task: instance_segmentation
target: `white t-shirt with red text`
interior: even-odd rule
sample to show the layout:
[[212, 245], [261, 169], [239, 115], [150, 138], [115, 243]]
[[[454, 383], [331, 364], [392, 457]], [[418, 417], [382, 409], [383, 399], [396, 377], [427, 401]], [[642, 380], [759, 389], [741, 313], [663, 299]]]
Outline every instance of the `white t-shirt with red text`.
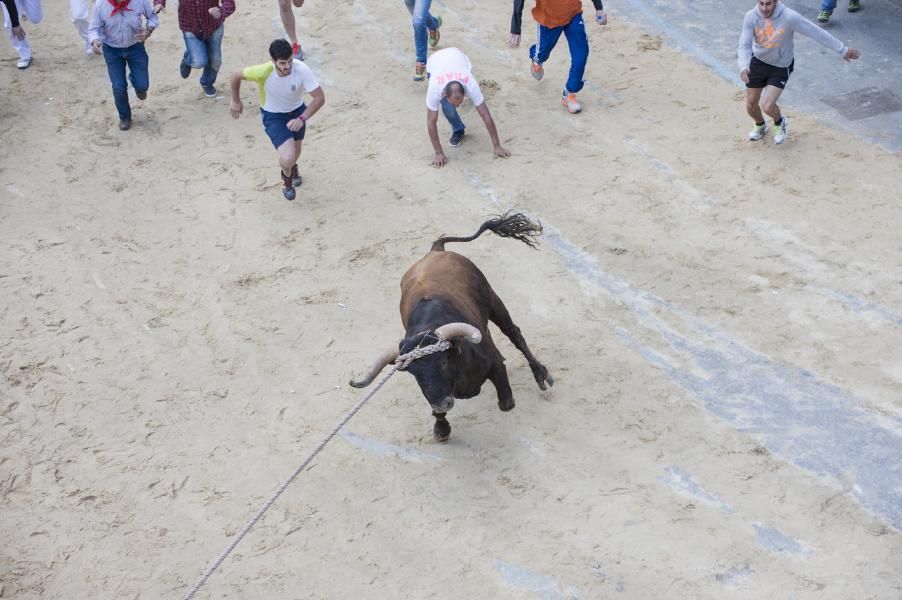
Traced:
[[443, 96], [445, 86], [452, 81], [458, 81], [463, 85], [466, 91], [465, 95], [471, 100], [474, 106], [479, 106], [485, 101], [478, 83], [472, 73], [472, 68], [469, 60], [465, 54], [457, 48], [452, 47], [435, 52], [429, 57], [426, 67], [428, 82], [426, 98], [426, 105], [429, 110], [436, 111], [440, 110], [440, 103]]

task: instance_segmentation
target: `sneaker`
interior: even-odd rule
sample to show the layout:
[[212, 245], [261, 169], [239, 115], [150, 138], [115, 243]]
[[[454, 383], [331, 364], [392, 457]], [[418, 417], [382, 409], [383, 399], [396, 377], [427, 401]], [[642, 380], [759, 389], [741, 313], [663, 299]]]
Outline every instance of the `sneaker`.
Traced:
[[136, 90], [135, 92], [138, 99], [141, 100], [145, 100], [147, 97], [147, 90]]
[[27, 58], [21, 58], [18, 60], [16, 65], [18, 69], [27, 69], [30, 65], [32, 61], [32, 60], [31, 56]]
[[302, 186], [302, 177], [299, 173], [297, 163], [292, 167], [291, 176], [292, 183], [295, 188]]
[[819, 23], [827, 23], [832, 15], [833, 10], [821, 10], [816, 18]]
[[581, 112], [581, 105], [577, 102], [575, 93], [566, 93], [566, 90], [563, 96], [562, 94], [561, 102], [564, 107], [566, 107], [571, 114], [576, 114]]
[[537, 80], [541, 80], [543, 78], [544, 72], [543, 66], [539, 63], [535, 62], [531, 62], [531, 73], [533, 77]]
[[215, 98], [217, 94], [217, 90], [214, 85], [206, 85], [201, 87], [202, 88], [206, 97], [211, 98]]
[[861, 9], [861, 5], [859, 0], [850, 0], [848, 6], [848, 12], [856, 12], [860, 10]]
[[191, 71], [191, 67], [183, 60], [180, 64], [180, 75], [183, 79], [187, 79], [190, 75]]
[[429, 44], [432, 48], [436, 47], [440, 39], [440, 32], [439, 30], [442, 24], [442, 19], [440, 16], [436, 16], [436, 28], [433, 30], [428, 30], [428, 36]]
[[788, 135], [788, 118], [784, 115], [780, 124], [780, 125], [773, 124], [774, 140], [775, 144], [781, 144], [787, 139]]
[[425, 63], [417, 62], [415, 68], [415, 73], [413, 76], [413, 81], [423, 81], [425, 78], [425, 71], [426, 67]]
[[299, 43], [292, 43], [292, 49], [293, 57], [299, 60], [303, 60], [304, 55]]
[[767, 125], [763, 123], [760, 125], [756, 124], [752, 130], [748, 134], [748, 139], [751, 141], [756, 141], [761, 139], [765, 136], [767, 129]]
[[286, 200], [290, 201], [295, 199], [296, 194], [291, 176], [286, 176], [280, 171], [282, 193]]
[[452, 147], [456, 147], [460, 146], [465, 133], [466, 132], [463, 130], [453, 132], [449, 140], [449, 145]]
[[130, 119], [122, 119], [119, 123], [119, 129], [123, 131], [129, 130], [130, 129], [132, 124], [132, 120]]

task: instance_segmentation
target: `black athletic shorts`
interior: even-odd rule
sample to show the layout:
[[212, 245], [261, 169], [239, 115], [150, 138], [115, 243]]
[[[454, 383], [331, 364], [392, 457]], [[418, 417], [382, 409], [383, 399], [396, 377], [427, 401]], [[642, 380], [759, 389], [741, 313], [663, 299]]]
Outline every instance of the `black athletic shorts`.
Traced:
[[749, 80], [746, 84], [746, 88], [763, 88], [770, 85], [783, 89], [789, 78], [794, 68], [794, 61], [787, 67], [776, 67], [763, 62], [753, 55], [750, 62], [749, 73]]

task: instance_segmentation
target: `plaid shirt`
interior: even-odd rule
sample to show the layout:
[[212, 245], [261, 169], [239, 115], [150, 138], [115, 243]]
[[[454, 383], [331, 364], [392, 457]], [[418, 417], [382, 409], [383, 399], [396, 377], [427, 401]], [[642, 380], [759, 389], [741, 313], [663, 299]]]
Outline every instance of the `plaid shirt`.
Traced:
[[[201, 39], [208, 39], [223, 23], [225, 18], [234, 13], [236, 8], [234, 0], [180, 0], [178, 8], [178, 20], [181, 31], [192, 34]], [[215, 20], [209, 13], [209, 8], [220, 7], [221, 17]], [[166, 6], [166, 0], [154, 0], [154, 5]]]

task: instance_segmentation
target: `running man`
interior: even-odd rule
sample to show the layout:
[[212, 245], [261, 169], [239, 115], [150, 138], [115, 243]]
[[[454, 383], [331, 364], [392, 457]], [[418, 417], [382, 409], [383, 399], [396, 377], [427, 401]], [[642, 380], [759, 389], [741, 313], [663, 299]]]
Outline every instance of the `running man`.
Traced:
[[776, 0], [757, 0], [757, 6], [745, 14], [738, 49], [738, 64], [741, 71], [740, 76], [747, 88], [746, 111], [756, 124], [747, 137], [752, 141], [760, 140], [765, 136], [767, 128], [762, 110], [773, 119], [774, 143], [782, 144], [789, 134], [787, 117], [783, 116], [777, 102], [794, 68], [794, 33], [798, 32], [835, 51], [848, 62], [860, 57], [859, 51], [848, 47], [835, 37]]
[[[589, 52], [589, 45], [582, 14], [582, 0], [537, 0], [531, 14], [537, 23], [537, 42], [530, 47], [531, 73], [536, 80], [541, 80], [544, 74], [543, 63], [547, 61], [562, 32], [566, 36], [571, 56], [571, 64], [568, 78], [562, 93], [561, 103], [572, 115], [581, 112], [582, 108], [575, 96], [583, 87], [584, 83], [583, 79]], [[520, 29], [524, 0], [515, 0], [511, 23], [510, 47], [520, 46]], [[601, 0], [592, 0], [595, 10], [595, 21], [600, 26], [608, 24]]]
[[303, 6], [305, 0], [278, 0], [281, 21], [284, 29], [291, 43], [293, 57], [303, 61], [304, 55], [296, 34], [296, 21], [293, 12], [292, 5], [299, 8]]
[[[242, 80], [254, 81], [259, 89], [262, 120], [263, 126], [278, 153], [283, 197], [292, 201], [296, 196], [295, 188], [303, 184], [297, 165], [306, 131], [306, 123], [325, 103], [324, 93], [312, 71], [303, 62], [294, 58], [291, 43], [281, 38], [272, 42], [269, 48], [271, 62], [245, 68], [241, 71], [235, 71], [231, 76], [232, 95], [230, 109], [232, 116], [237, 119], [243, 111], [243, 104], [240, 98], [240, 85]], [[304, 90], [313, 97], [309, 107], [304, 102]]]
[[157, 14], [151, 6], [149, 0], [97, 0], [93, 8], [88, 33], [94, 53], [103, 55], [106, 62], [115, 104], [119, 117], [119, 129], [123, 131], [130, 130], [132, 123], [132, 114], [127, 89], [130, 80], [138, 99], [146, 100], [149, 84], [149, 58], [144, 45], [160, 23]]
[[483, 121], [492, 141], [495, 156], [506, 158], [510, 156], [509, 152], [501, 146], [495, 125], [477, 81], [473, 75], [470, 61], [464, 53], [456, 48], [449, 48], [434, 53], [428, 60], [426, 72], [429, 79], [426, 98], [427, 114], [427, 131], [435, 152], [432, 164], [435, 168], [442, 168], [448, 160], [442, 149], [437, 130], [438, 112], [440, 106], [453, 131], [448, 143], [453, 147], [459, 146], [464, 136], [465, 127], [457, 112], [465, 97], [469, 97]]
[[32, 61], [32, 51], [25, 32], [20, 23], [20, 17], [24, 16], [29, 21], [34, 24], [39, 24], [43, 17], [41, 0], [2, 0], [4, 19], [4, 25], [7, 30], [12, 45], [19, 55], [17, 69], [27, 69]]

